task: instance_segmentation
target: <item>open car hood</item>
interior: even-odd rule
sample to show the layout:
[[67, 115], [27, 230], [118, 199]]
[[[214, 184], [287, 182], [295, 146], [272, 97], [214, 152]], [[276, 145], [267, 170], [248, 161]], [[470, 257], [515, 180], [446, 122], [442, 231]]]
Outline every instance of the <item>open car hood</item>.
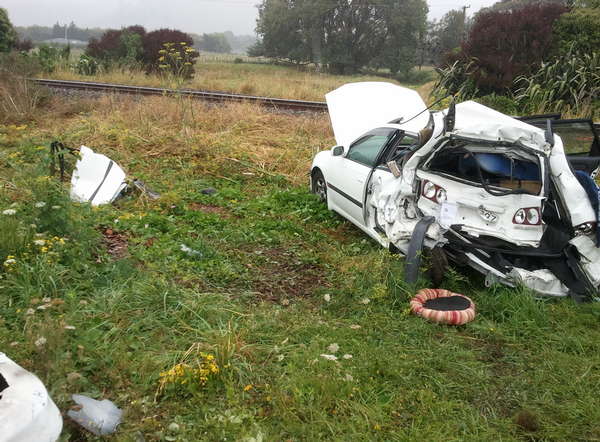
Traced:
[[417, 132], [426, 126], [429, 120], [429, 114], [426, 110], [426, 105], [416, 91], [384, 82], [362, 82], [347, 84], [327, 94], [326, 99], [337, 144], [347, 147], [359, 136], [370, 130], [402, 117], [406, 123], [401, 123], [406, 130]]

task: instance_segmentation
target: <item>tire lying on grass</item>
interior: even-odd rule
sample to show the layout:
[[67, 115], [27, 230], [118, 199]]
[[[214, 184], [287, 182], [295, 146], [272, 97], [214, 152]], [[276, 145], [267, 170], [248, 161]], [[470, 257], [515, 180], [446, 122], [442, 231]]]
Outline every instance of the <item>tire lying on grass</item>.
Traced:
[[423, 318], [438, 322], [454, 325], [463, 325], [474, 319], [476, 312], [474, 303], [468, 297], [442, 289], [423, 289], [410, 301], [411, 309], [414, 314]]

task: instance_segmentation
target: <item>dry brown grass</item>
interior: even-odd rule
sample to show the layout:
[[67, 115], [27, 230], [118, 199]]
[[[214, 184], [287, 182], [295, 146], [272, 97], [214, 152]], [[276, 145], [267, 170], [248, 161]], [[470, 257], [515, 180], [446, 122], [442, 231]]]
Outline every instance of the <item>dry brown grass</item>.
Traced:
[[[232, 173], [243, 172], [263, 173], [269, 175], [284, 175], [293, 182], [305, 182], [311, 160], [318, 151], [331, 147], [334, 142], [328, 114], [319, 114], [298, 116], [294, 114], [271, 112], [251, 104], [233, 104], [222, 106], [213, 106], [196, 100], [185, 102], [187, 125], [195, 171], [198, 176], [208, 175], [229, 177]], [[37, 123], [44, 137], [59, 139], [69, 146], [85, 145], [119, 162], [126, 169], [131, 160], [150, 159], [180, 160], [185, 164], [189, 160], [180, 105], [173, 97], [148, 97], [137, 99], [115, 95], [107, 95], [97, 100], [82, 102], [68, 106], [63, 100], [55, 99], [53, 109]], [[151, 161], [144, 161], [148, 167], [160, 169], [160, 164], [150, 165]]]
[[[259, 96], [315, 101], [324, 101], [325, 94], [349, 82], [368, 81], [387, 81], [397, 83], [384, 78], [365, 75], [348, 77], [317, 73], [301, 68], [295, 69], [283, 66], [262, 64], [213, 62], [200, 62], [195, 63], [196, 76], [185, 84], [185, 88], [221, 91]], [[86, 81], [155, 87], [174, 87], [164, 77], [155, 75], [147, 75], [141, 72], [119, 69], [108, 71], [92, 77], [79, 75], [70, 69], [60, 68], [53, 73], [45, 76], [52, 79]]]

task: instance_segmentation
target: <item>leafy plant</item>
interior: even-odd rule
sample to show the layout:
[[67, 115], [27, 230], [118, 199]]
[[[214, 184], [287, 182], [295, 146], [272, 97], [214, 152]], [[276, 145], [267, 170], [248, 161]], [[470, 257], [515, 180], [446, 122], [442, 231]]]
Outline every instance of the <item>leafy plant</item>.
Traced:
[[519, 88], [516, 93], [517, 103], [528, 113], [558, 112], [567, 115], [576, 115], [594, 117], [596, 110], [600, 104], [598, 100], [600, 92], [600, 56], [596, 54], [586, 54], [576, 53], [565, 55], [552, 62], [543, 63], [541, 68], [533, 76], [522, 76], [516, 79], [515, 83]]

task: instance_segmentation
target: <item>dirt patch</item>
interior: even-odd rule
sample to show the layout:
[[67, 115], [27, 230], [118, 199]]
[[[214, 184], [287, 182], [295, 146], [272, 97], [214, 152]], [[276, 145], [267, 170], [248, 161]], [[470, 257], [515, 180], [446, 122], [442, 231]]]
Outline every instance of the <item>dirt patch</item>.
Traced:
[[101, 228], [97, 229], [102, 233], [102, 245], [106, 247], [107, 253], [113, 256], [117, 260], [122, 259], [127, 253], [129, 244], [127, 238], [121, 234], [116, 233], [109, 228]]
[[260, 299], [277, 303], [286, 303], [293, 299], [311, 297], [316, 289], [327, 285], [326, 274], [324, 270], [317, 265], [303, 263], [299, 261], [293, 252], [282, 248], [271, 248], [258, 251], [238, 251], [246, 255], [250, 288]]
[[360, 229], [349, 222], [345, 222], [333, 230], [329, 230], [325, 232], [329, 237], [341, 243], [345, 243], [349, 241], [350, 238], [353, 241], [358, 237], [366, 238], [367, 236]]
[[192, 204], [189, 204], [189, 209], [197, 211], [201, 211], [208, 214], [218, 214], [222, 216], [226, 214], [226, 210], [222, 207], [218, 206], [201, 204], [194, 203], [190, 203]]

